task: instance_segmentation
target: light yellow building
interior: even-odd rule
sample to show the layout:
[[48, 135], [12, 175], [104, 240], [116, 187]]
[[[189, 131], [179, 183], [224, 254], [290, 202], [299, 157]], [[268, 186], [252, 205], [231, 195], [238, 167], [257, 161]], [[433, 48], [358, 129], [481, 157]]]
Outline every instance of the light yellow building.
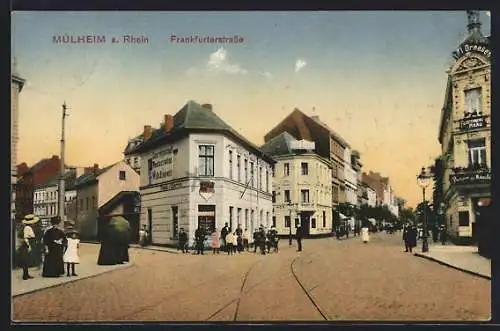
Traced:
[[443, 180], [443, 210], [449, 235], [455, 238], [466, 239], [474, 239], [476, 235], [475, 229], [481, 218], [486, 217], [491, 195], [491, 61], [490, 38], [483, 36], [480, 29], [479, 12], [475, 11], [468, 11], [468, 35], [453, 54], [455, 60], [448, 72], [448, 79], [444, 104], [441, 115], [439, 138], [442, 148], [442, 155], [444, 171]]
[[286, 131], [270, 140], [262, 147], [263, 151], [273, 157], [276, 161], [273, 177], [273, 224], [280, 235], [286, 235], [290, 233], [295, 234], [296, 226], [299, 222], [305, 230], [306, 235], [328, 235], [332, 233], [332, 210], [331, 206], [332, 196], [332, 189], [331, 185], [332, 169], [331, 161], [318, 155], [314, 152], [316, 143], [303, 140], [298, 141]]

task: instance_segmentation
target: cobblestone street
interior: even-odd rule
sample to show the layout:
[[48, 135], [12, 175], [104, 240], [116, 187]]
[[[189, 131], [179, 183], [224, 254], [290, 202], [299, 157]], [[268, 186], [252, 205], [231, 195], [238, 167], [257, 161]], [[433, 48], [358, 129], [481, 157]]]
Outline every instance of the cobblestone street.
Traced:
[[280, 253], [265, 255], [244, 253], [234, 256], [214, 255], [210, 251], [204, 256], [176, 254], [137, 249], [129, 249], [134, 266], [14, 298], [13, 303], [13, 320], [18, 321], [233, 321], [321, 320], [388, 320], [397, 321], [420, 320], [447, 321], [486, 320], [490, 319], [491, 293], [491, 282], [403, 252], [400, 232], [392, 235], [382, 234], [372, 235], [369, 244], [363, 244], [359, 238], [339, 241], [333, 238], [304, 240], [304, 251], [300, 253], [285, 240], [280, 240]]

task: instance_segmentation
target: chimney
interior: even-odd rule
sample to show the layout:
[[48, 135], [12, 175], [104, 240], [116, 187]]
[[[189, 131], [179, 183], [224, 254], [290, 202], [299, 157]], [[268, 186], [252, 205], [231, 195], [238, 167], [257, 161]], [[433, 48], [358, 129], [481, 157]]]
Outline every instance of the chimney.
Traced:
[[95, 163], [94, 162], [93, 168], [92, 170], [95, 175], [99, 170], [99, 165]]
[[212, 104], [211, 104], [205, 103], [207, 104], [203, 104], [202, 107], [208, 110], [212, 111], [213, 109]]
[[165, 114], [164, 117], [164, 126], [165, 132], [169, 133], [172, 130], [173, 126], [173, 116], [169, 114]]
[[144, 125], [144, 129], [143, 133], [144, 141], [146, 141], [150, 139], [152, 134], [152, 129], [150, 125]]

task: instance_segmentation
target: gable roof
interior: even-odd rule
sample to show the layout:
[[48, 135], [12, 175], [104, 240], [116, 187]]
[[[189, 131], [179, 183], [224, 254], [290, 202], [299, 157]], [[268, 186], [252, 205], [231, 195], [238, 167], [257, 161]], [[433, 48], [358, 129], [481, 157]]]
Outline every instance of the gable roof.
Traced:
[[262, 158], [271, 163], [276, 163], [271, 157], [267, 155], [256, 145], [247, 140], [229, 125], [222, 120], [213, 110], [206, 108], [194, 101], [190, 100], [173, 116], [173, 127], [167, 134], [163, 123], [159, 129], [153, 130], [151, 137], [129, 152], [143, 152], [160, 145], [165, 142], [174, 141], [183, 136], [191, 132], [219, 132], [227, 134], [231, 136], [250, 149], [259, 154]]
[[83, 174], [75, 180], [74, 187], [76, 188], [89, 184], [97, 182], [97, 178], [102, 174], [106, 172], [115, 165], [120, 162], [118, 162], [104, 168], [97, 170], [99, 171], [93, 172], [88, 172], [84, 174]]

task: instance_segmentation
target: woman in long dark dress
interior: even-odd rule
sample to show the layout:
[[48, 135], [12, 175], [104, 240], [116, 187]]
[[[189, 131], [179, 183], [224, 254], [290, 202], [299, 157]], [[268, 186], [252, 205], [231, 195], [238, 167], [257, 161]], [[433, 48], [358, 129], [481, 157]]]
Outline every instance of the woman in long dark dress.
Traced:
[[59, 217], [55, 217], [51, 219], [51, 225], [46, 231], [43, 237], [43, 242], [46, 248], [46, 253], [44, 261], [42, 277], [58, 277], [65, 274], [63, 258], [65, 239], [65, 233], [60, 229], [56, 226], [60, 223]]

